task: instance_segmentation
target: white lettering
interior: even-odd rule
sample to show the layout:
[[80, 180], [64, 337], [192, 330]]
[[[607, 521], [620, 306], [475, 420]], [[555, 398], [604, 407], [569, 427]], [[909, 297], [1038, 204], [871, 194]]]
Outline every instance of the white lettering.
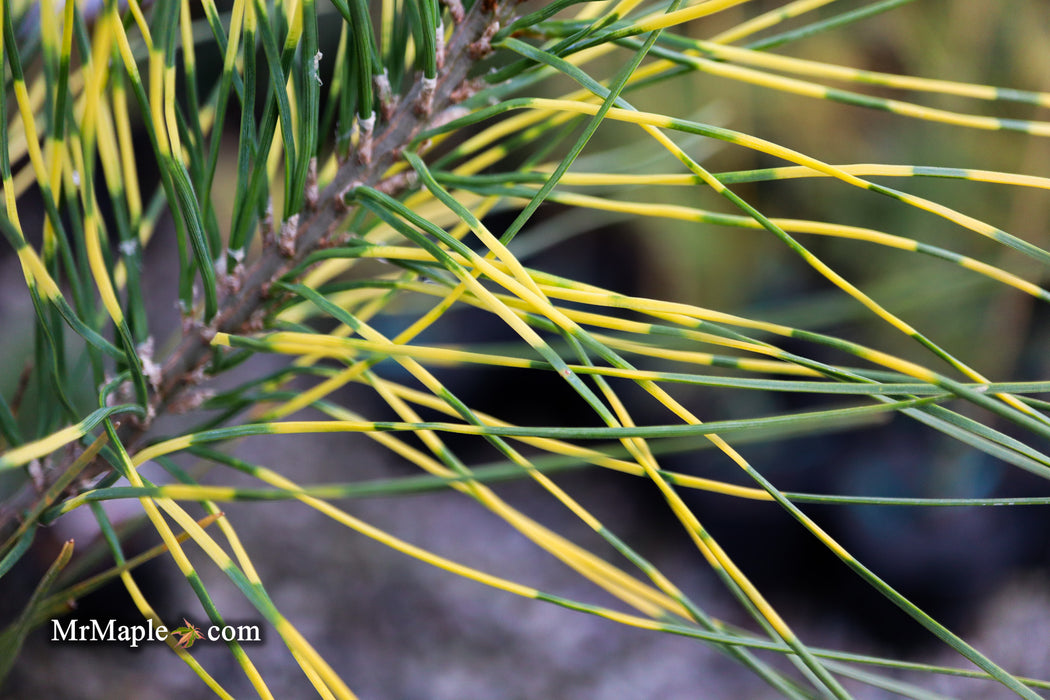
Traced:
[[243, 625], [237, 628], [238, 635], [237, 637], [238, 641], [245, 642], [261, 642], [261, 638], [260, 627], [257, 625]]
[[68, 621], [68, 625], [64, 630], [60, 621], [56, 619], [52, 619], [52, 630], [51, 641], [55, 642], [60, 641], [68, 641], [77, 642], [77, 619], [73, 618]]
[[[98, 620], [92, 619], [90, 625], [81, 627], [82, 637], [81, 641], [114, 641], [114, 633], [115, 621], [110, 619], [104, 628], [101, 625]], [[90, 627], [90, 640], [84, 637], [84, 627]]]
[[[124, 642], [131, 648], [137, 648], [144, 642], [164, 642], [173, 634], [166, 625], [155, 624], [154, 619], [149, 619], [143, 625], [117, 625], [115, 620], [102, 621], [95, 619], [87, 621], [72, 618], [64, 621], [57, 619], [51, 619], [51, 642]], [[259, 625], [221, 626], [212, 625], [201, 631], [206, 639], [213, 642], [261, 642], [261, 631]]]

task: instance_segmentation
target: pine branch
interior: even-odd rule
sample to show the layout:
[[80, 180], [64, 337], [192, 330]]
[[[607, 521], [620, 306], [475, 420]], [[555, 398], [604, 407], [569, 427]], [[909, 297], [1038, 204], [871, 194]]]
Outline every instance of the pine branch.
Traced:
[[[445, 59], [438, 72], [436, 84], [418, 79], [373, 133], [370, 144], [364, 143], [341, 164], [333, 180], [318, 197], [306, 196], [303, 210], [280, 225], [282, 232], [281, 240], [266, 240], [262, 253], [232, 284], [220, 285], [218, 312], [208, 324], [190, 323], [184, 328], [182, 341], [164, 362], [146, 413], [153, 417], [169, 412], [201, 383], [214, 350], [209, 343], [217, 332], [242, 333], [260, 325], [272, 300], [271, 285], [301, 263], [312, 252], [327, 245], [333, 235], [355, 210], [345, 203], [345, 193], [355, 185], [379, 186], [386, 171], [399, 160], [405, 147], [439, 118], [442, 112], [461, 100], [469, 71], [489, 51], [487, 41], [498, 27], [506, 24], [518, 2], [514, 0], [502, 2], [480, 0], [462, 17], [445, 49]], [[5, 530], [37, 502], [64, 470], [59, 468], [46, 475], [42, 484], [27, 484], [0, 507], [0, 528]], [[150, 421], [125, 420], [118, 433], [130, 453], [147, 437]], [[81, 482], [102, 474], [109, 466], [99, 458], [81, 475]], [[408, 183], [392, 179], [388, 188], [392, 195], [404, 189]]]

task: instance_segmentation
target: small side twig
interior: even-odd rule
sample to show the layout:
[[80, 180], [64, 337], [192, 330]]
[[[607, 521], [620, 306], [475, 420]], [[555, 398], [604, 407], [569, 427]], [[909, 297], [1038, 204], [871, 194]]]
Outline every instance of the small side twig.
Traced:
[[10, 405], [10, 409], [13, 415], [17, 415], [25, 395], [34, 366], [32, 360], [27, 360], [24, 365], [19, 377]]

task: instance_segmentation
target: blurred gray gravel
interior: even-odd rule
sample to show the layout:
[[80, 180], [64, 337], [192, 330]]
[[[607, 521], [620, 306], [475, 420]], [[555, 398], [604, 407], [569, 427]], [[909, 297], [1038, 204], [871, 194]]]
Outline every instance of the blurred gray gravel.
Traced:
[[[694, 640], [634, 629], [588, 615], [499, 592], [414, 561], [350, 531], [299, 503], [230, 503], [227, 509], [276, 604], [361, 697], [377, 700], [463, 700], [561, 698], [603, 700], [630, 698], [765, 698], [777, 695], [738, 665]], [[487, 512], [455, 493], [343, 503], [354, 515], [455, 560], [570, 598], [605, 604], [607, 597]], [[48, 644], [37, 635], [30, 641], [5, 698], [211, 697], [198, 679], [157, 644], [138, 651]], [[1012, 671], [1045, 677], [1050, 666], [1050, 603], [1045, 580], [1016, 580], [977, 613], [983, 622], [971, 641]], [[285, 471], [304, 484], [388, 474], [392, 457], [372, 447], [362, 436], [286, 437], [249, 439], [238, 450], [243, 457]], [[313, 690], [274, 632], [247, 650], [277, 698], [313, 698]], [[712, 613], [740, 620], [699, 560], [659, 552], [653, 556], [666, 573]], [[195, 557], [211, 594], [229, 619], [244, 623], [260, 617], [214, 566]], [[192, 652], [238, 699], [256, 696], [223, 646], [199, 644]], [[842, 624], [806, 622], [787, 612], [789, 620], [807, 643], [863, 651], [869, 646]], [[544, 521], [562, 534], [587, 539], [586, 529], [525, 488], [511, 487], [510, 500], [525, 510], [544, 513]], [[975, 698], [1010, 697], [992, 685], [949, 678], [917, 678], [923, 687], [950, 697]], [[163, 606], [202, 619], [198, 605], [171, 565], [166, 565], [175, 582]], [[628, 533], [642, 526], [621, 491], [607, 493], [609, 511], [622, 513], [615, 529]], [[849, 688], [860, 698], [889, 698], [893, 695], [855, 684]], [[956, 665], [959, 659], [943, 653], [927, 660]]]

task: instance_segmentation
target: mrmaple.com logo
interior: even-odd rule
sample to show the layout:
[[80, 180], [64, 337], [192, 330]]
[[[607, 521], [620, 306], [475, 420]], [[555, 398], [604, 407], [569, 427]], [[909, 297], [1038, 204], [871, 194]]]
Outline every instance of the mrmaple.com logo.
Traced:
[[236, 625], [214, 625], [202, 628], [197, 627], [184, 618], [182, 626], [172, 628], [156, 623], [151, 618], [143, 624], [128, 625], [117, 624], [115, 620], [102, 621], [95, 619], [85, 621], [75, 618], [67, 620], [51, 619], [51, 641], [67, 643], [120, 643], [136, 649], [142, 643], [173, 641], [175, 646], [188, 649], [198, 640], [246, 643], [261, 642], [261, 630], [258, 624]]

